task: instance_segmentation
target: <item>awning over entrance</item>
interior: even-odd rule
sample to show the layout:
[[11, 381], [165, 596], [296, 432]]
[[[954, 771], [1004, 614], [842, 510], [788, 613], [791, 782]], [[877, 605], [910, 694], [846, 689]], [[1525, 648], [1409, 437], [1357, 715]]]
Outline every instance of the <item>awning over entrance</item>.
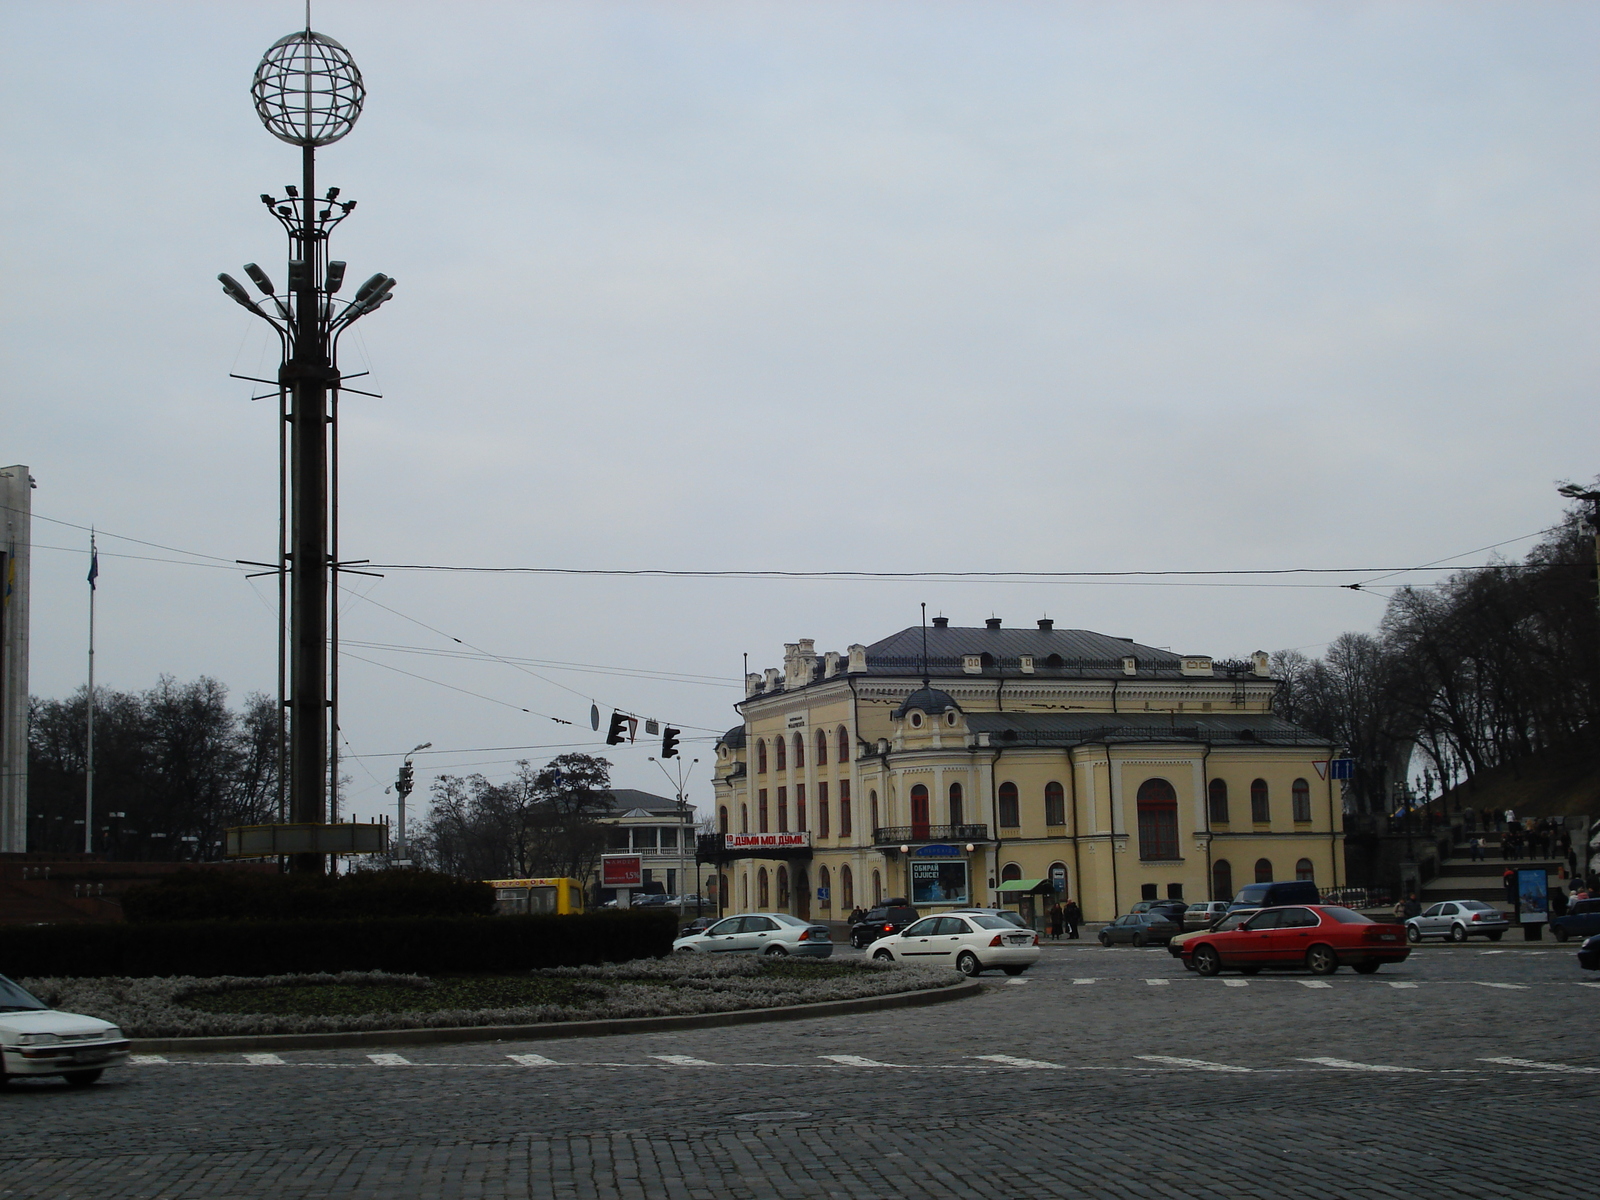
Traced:
[[1035, 879], [1033, 880], [1009, 880], [1003, 882], [995, 889], [1000, 892], [1019, 893], [1041, 893], [1055, 891], [1049, 879]]

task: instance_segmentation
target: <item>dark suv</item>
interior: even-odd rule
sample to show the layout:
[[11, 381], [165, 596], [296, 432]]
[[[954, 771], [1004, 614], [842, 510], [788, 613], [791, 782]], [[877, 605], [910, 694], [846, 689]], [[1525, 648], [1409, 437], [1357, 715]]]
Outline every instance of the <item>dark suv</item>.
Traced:
[[859, 949], [863, 949], [879, 938], [899, 931], [919, 919], [919, 912], [903, 900], [895, 900], [869, 910], [860, 921], [852, 925], [850, 931], [850, 944]]

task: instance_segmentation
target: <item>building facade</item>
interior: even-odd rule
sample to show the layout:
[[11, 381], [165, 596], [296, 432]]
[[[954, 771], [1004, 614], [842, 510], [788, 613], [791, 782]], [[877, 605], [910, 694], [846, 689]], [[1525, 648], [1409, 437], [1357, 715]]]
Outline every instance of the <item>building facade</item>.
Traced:
[[[697, 889], [695, 810], [694, 805], [679, 806], [674, 799], [634, 789], [613, 788], [611, 812], [597, 821], [607, 829], [606, 853], [636, 853], [641, 857], [643, 892], [664, 892], [670, 895], [695, 893]], [[614, 898], [610, 889], [603, 889], [602, 900]]]
[[740, 723], [717, 746], [715, 781], [719, 905], [726, 911], [785, 911], [807, 919], [843, 919], [854, 909], [904, 895], [922, 910], [1075, 898], [1091, 921], [1109, 920], [1143, 898], [1227, 899], [1243, 884], [1272, 879], [1312, 879], [1326, 890], [1344, 885], [1341, 804], [1327, 767], [1334, 747], [1272, 714], [1276, 682], [1261, 651], [1248, 662], [1220, 663], [1082, 630], [1056, 630], [1048, 619], [1031, 628], [955, 627], [936, 617], [930, 629], [908, 628], [876, 643], [818, 655], [810, 639], [787, 645], [783, 668], [747, 676]]

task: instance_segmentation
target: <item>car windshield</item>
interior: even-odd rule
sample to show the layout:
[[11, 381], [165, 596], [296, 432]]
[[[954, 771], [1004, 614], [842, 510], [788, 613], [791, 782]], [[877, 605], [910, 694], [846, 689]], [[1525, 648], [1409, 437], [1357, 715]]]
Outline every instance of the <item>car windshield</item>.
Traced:
[[1467, 900], [1459, 902], [1461, 907], [1470, 911], [1496, 911], [1493, 906], [1485, 902], [1477, 900]]
[[1348, 908], [1337, 906], [1325, 906], [1321, 910], [1325, 915], [1340, 923], [1351, 924], [1375, 923], [1371, 918]]
[[48, 1006], [8, 978], [0, 975], [0, 1011], [25, 1011], [48, 1010]]
[[769, 914], [772, 919], [786, 925], [804, 927], [809, 926], [810, 922], [801, 920], [791, 915], [782, 913], [773, 913]]
[[1014, 928], [1013, 923], [999, 917], [984, 915], [972, 915], [965, 918], [980, 929], [993, 930], [1004, 930]]
[[1228, 915], [1211, 927], [1216, 931], [1224, 931], [1236, 928], [1254, 915], [1254, 910], [1237, 912]]

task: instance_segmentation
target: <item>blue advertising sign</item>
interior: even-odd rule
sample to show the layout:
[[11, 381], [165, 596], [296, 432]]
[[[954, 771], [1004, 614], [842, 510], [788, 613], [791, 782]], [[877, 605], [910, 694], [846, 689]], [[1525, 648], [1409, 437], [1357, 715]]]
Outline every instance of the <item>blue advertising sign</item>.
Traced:
[[929, 844], [917, 848], [911, 853], [916, 857], [939, 858], [953, 858], [962, 856], [960, 848], [954, 845], [942, 844]]
[[912, 899], [912, 905], [943, 904], [965, 904], [969, 902], [967, 865], [965, 861], [915, 862], [910, 864]]
[[1518, 869], [1516, 876], [1516, 910], [1519, 922], [1523, 924], [1540, 924], [1548, 922], [1548, 881], [1544, 867]]

